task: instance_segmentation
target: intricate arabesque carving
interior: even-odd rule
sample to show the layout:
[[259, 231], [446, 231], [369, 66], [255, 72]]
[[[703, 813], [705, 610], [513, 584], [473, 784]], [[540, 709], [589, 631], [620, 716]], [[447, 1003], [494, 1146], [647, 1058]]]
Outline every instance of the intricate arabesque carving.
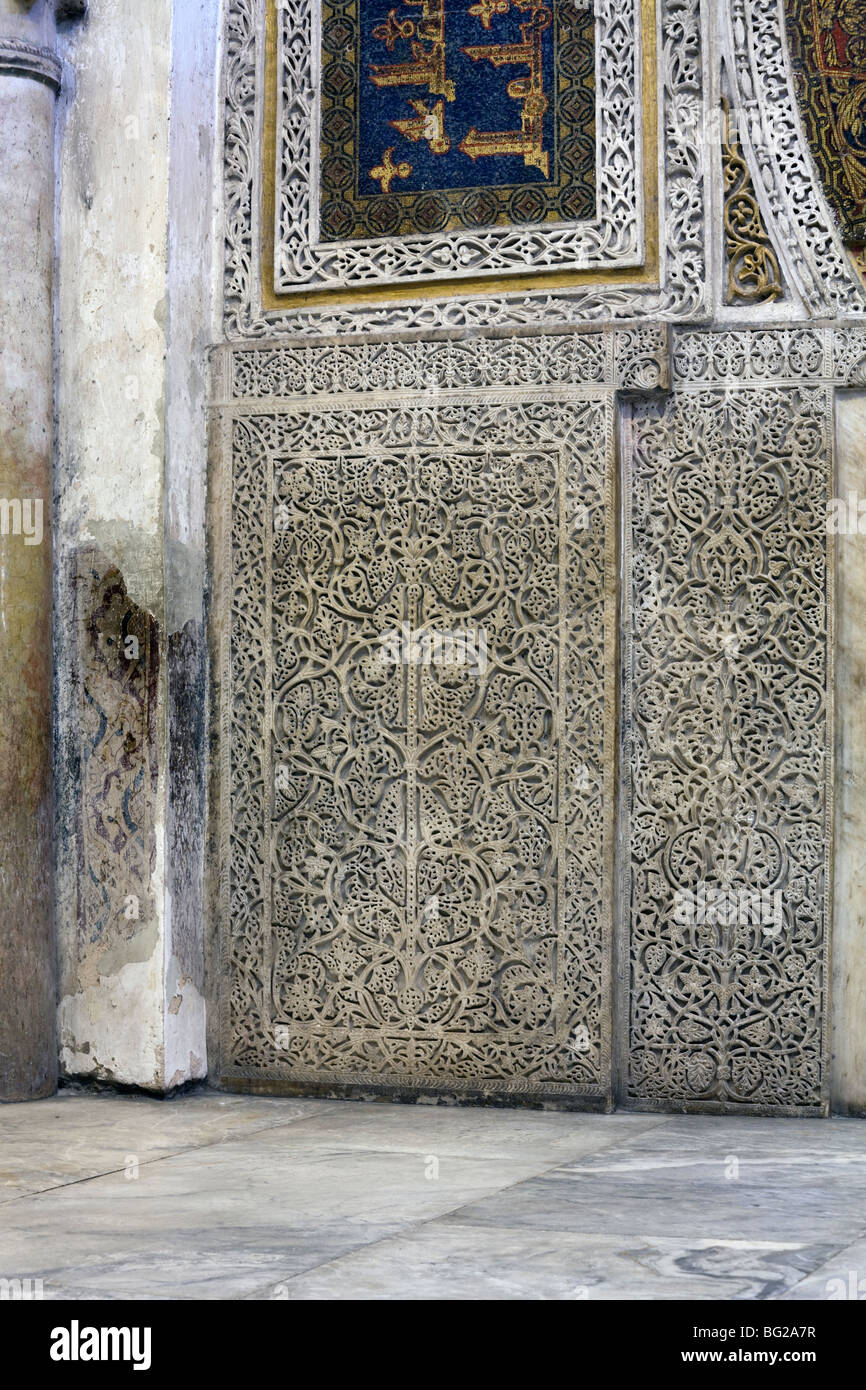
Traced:
[[638, 130], [641, 53], [638, 42], [640, 0], [599, 0], [596, 9], [598, 105], [597, 217], [587, 222], [550, 222], [462, 229], [450, 232], [378, 237], [365, 241], [319, 242], [317, 225], [319, 100], [316, 73], [317, 0], [280, 0], [278, 11], [279, 42], [277, 218], [275, 252], [275, 289], [282, 294], [300, 289], [341, 288], [434, 279], [438, 276], [460, 278], [530, 269], [634, 266], [642, 260], [641, 163]]
[[82, 865], [79, 883], [78, 930], [85, 947], [131, 938], [151, 921], [153, 907], [151, 879], [156, 850], [152, 811], [158, 774], [156, 717], [159, 664], [158, 636], [153, 618], [130, 599], [120, 573], [95, 552], [86, 551], [79, 557], [76, 583], [79, 630], [81, 682], [79, 714], [82, 732]]
[[866, 296], [833, 226], [833, 219], [815, 176], [801, 128], [794, 85], [787, 54], [781, 0], [730, 0], [730, 39], [733, 73], [738, 89], [736, 100], [744, 139], [748, 130], [750, 148], [771, 208], [773, 222], [783, 238], [788, 261], [809, 313], [816, 317], [866, 314]]
[[337, 394], [342, 392], [421, 391], [562, 385], [605, 385], [622, 391], [645, 393], [670, 386], [670, 346], [667, 325], [654, 324], [620, 329], [590, 330], [577, 333], [540, 335], [528, 338], [352, 343], [332, 347], [312, 346], [289, 347], [276, 343], [242, 352], [225, 351], [215, 357], [214, 394], [219, 401]]
[[[231, 806], [223, 828], [231, 869], [224, 879], [223, 940], [231, 993], [224, 1015], [225, 1073], [319, 1082], [422, 1086], [603, 1098], [609, 1091], [609, 901], [612, 739], [612, 358], [602, 333], [577, 340], [580, 353], [603, 349], [597, 386], [501, 387], [492, 364], [527, 373], [561, 376], [567, 340], [459, 344], [476, 357], [475, 398], [466, 399], [467, 361], [456, 389], [436, 394], [391, 391], [307, 401], [309, 376], [335, 387], [335, 352], [325, 348], [236, 354], [231, 378], [253, 393], [276, 389], [280, 405], [234, 398], [230, 556], [231, 638], [223, 674], [224, 746]], [[399, 345], [407, 376], [412, 355], [423, 383], [431, 344]], [[436, 634], [446, 642], [445, 658], [423, 656]], [[350, 349], [343, 367], [356, 380]]]
[[728, 274], [725, 302], [729, 304], [758, 303], [775, 300], [783, 294], [779, 263], [768, 236], [749, 170], [744, 158], [738, 137], [732, 128], [729, 102], [723, 101], [723, 123], [722, 162], [724, 189], [724, 206], [723, 215]]
[[664, 278], [661, 286], [637, 289], [612, 285], [487, 295], [368, 307], [328, 306], [261, 312], [258, 249], [258, 147], [257, 67], [262, 41], [262, 11], [259, 0], [230, 0], [227, 26], [225, 105], [225, 329], [227, 336], [264, 336], [283, 331], [312, 336], [344, 333], [446, 329], [491, 326], [562, 326], [606, 318], [686, 318], [702, 315], [706, 297], [704, 230], [704, 167], [701, 133], [704, 121], [702, 47], [697, 0], [660, 0], [661, 125], [664, 150], [662, 224]]
[[[615, 284], [371, 306], [323, 305], [262, 314], [257, 276], [256, 65], [262, 53], [254, 0], [230, 0], [226, 144], [226, 332], [261, 341], [218, 357], [218, 397], [234, 432], [232, 650], [226, 653], [223, 750], [232, 798], [222, 931], [232, 995], [222, 1022], [228, 1074], [298, 1082], [337, 1081], [598, 1096], [606, 1090], [606, 952], [594, 930], [567, 946], [578, 983], [571, 1044], [547, 1006], [555, 977], [543, 958], [540, 916], [561, 892], [547, 802], [524, 796], [540, 834], [521, 837], [520, 809], [480, 754], [496, 698], [510, 710], [512, 690], [491, 691], [499, 648], [480, 677], [423, 660], [368, 665], [377, 604], [391, 604], [388, 629], [417, 650], [409, 604], [428, 591], [436, 630], [472, 630], [476, 585], [489, 569], [484, 527], [554, 567], [548, 538], [566, 536], [552, 496], [609, 416], [613, 390], [639, 395], [668, 387], [664, 319], [705, 316], [703, 55], [696, 0], [661, 0], [663, 163], [662, 286], [637, 289]], [[673, 397], [634, 408], [631, 509], [624, 765], [636, 754], [630, 786], [632, 876], [624, 904], [624, 955], [633, 932], [630, 1097], [641, 1104], [815, 1111], [825, 1099], [826, 995], [830, 597], [824, 528], [830, 386], [866, 378], [862, 330], [794, 326], [739, 333], [675, 332]], [[775, 14], [766, 0], [737, 0], [739, 82], [767, 59], [767, 109], [781, 114], [779, 151], [749, 132], [742, 146], [789, 278], [814, 316], [860, 312], [860, 292], [833, 237], [801, 143]], [[552, 704], [524, 709], [529, 757], [561, 770], [560, 743], [543, 732]], [[515, 818], [506, 878], [498, 879], [485, 829], [505, 805]], [[728, 919], [740, 892], [781, 896], [780, 922]], [[676, 895], [727, 894], [721, 918], [677, 922]], [[502, 513], [494, 473], [519, 511], [527, 458], [540, 485], [519, 526]], [[541, 903], [511, 898], [503, 886], [528, 869], [531, 839]], [[583, 839], [578, 915], [586, 910], [600, 839]], [[562, 325], [628, 316], [654, 325], [558, 334]], [[598, 745], [583, 738], [576, 781], [597, 790]], [[529, 925], [530, 962], [511, 956], [515, 903]], [[508, 590], [511, 604], [535, 602], [536, 581], [522, 570]], [[460, 734], [425, 745], [427, 707]], [[489, 325], [526, 329], [527, 338], [474, 338], [463, 330]], [[346, 341], [346, 334], [384, 337], [430, 331], [423, 341]], [[579, 836], [587, 830], [581, 803], [567, 808]], [[444, 518], [423, 539], [413, 517]], [[398, 592], [378, 589], [394, 570], [406, 577]], [[777, 207], [787, 177], [796, 207]], [[537, 516], [546, 543], [526, 542]], [[448, 858], [448, 883], [427, 872]], [[591, 538], [567, 533], [566, 554]], [[447, 888], [461, 882], [462, 913]]]
[[[332, 347], [271, 347], [230, 354], [231, 396], [239, 398], [311, 396], [347, 392], [415, 391], [581, 383], [587, 386], [610, 381], [611, 334], [595, 333], [548, 335], [524, 339], [478, 339], [467, 341], [350, 344]], [[648, 329], [635, 332], [633, 351], [649, 366], [659, 349], [659, 336]]]
[[613, 343], [614, 366], [613, 383], [619, 392], [644, 395], [670, 388], [671, 353], [670, 330], [664, 323], [608, 330]]
[[[827, 556], [826, 507], [832, 479], [831, 388], [815, 381], [816, 355], [788, 350], [786, 364], [814, 380], [780, 387], [740, 370], [730, 382], [731, 356], [743, 360], [739, 334], [685, 334], [676, 344], [675, 361], [680, 379], [665, 407], [636, 406], [629, 430], [627, 578], [630, 617], [626, 634], [624, 740], [630, 851], [623, 915], [630, 924], [629, 1096], [644, 1103], [688, 1102], [694, 1106], [817, 1109], [826, 1103], [826, 974], [831, 753], [830, 650], [832, 575]], [[754, 334], [744, 356], [761, 353]]]
[[672, 351], [674, 381], [696, 385], [720, 382], [738, 385], [786, 382], [790, 380], [808, 382], [832, 377], [833, 330], [809, 327], [793, 327], [718, 333], [686, 329], [674, 331]]
[[866, 386], [866, 328], [857, 327], [844, 330], [837, 330], [833, 335], [833, 376], [841, 386]]
[[794, 326], [719, 333], [678, 328], [673, 334], [672, 357], [675, 380], [686, 383], [778, 384], [820, 381], [842, 387], [862, 385], [866, 367], [866, 326], [833, 327]]

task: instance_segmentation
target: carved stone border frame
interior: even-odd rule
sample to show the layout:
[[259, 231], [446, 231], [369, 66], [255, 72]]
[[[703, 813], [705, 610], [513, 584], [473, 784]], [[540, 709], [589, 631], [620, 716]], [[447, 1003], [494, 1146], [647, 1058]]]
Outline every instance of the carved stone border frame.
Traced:
[[320, 0], [278, 0], [278, 51], [277, 146], [274, 289], [281, 294], [302, 290], [393, 284], [441, 275], [456, 279], [536, 269], [620, 268], [641, 265], [644, 258], [641, 126], [643, 57], [640, 34], [641, 0], [596, 0], [597, 213], [594, 221], [454, 230], [446, 233], [318, 243], [318, 169]]
[[788, 276], [811, 317], [859, 317], [866, 314], [866, 292], [854, 269], [821, 188], [802, 126], [787, 46], [784, 0], [727, 0], [723, 8], [723, 44], [741, 118], [737, 127], [753, 175], [757, 195], [769, 226], [776, 230], [775, 247], [782, 254]]
[[537, 330], [562, 328], [613, 319], [703, 319], [709, 311], [705, 237], [705, 155], [703, 135], [709, 112], [704, 73], [711, 49], [710, 21], [699, 0], [657, 0], [660, 123], [660, 283], [642, 286], [606, 284], [468, 295], [457, 300], [452, 289], [439, 298], [368, 305], [334, 303], [266, 311], [262, 307], [260, 248], [261, 131], [263, 118], [264, 12], [263, 0], [228, 0], [224, 84], [225, 113], [223, 223], [225, 230], [224, 295], [224, 331], [228, 338], [290, 334], [300, 337], [330, 337], [347, 334], [445, 333], [487, 328]]

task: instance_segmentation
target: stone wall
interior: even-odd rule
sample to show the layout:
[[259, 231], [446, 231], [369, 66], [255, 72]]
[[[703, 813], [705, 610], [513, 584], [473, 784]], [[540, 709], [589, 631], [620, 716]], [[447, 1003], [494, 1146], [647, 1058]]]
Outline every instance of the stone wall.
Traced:
[[163, 1091], [205, 1074], [201, 928], [204, 725], [203, 652], [205, 432], [204, 391], [207, 346], [211, 338], [214, 109], [219, 25], [216, 3], [134, 5], [125, 0], [93, 0], [85, 21], [61, 32], [65, 80], [58, 140], [60, 280], [58, 303], [58, 610], [69, 618], [58, 630], [58, 913], [61, 1061], [65, 1074], [120, 1082]]
[[[628, 691], [618, 715], [621, 791], [614, 792], [612, 748], [602, 773], [601, 820], [619, 828], [616, 873], [609, 843], [601, 852], [606, 917], [593, 989], [582, 993], [595, 1068], [586, 1101], [712, 1107], [866, 1111], [859, 842], [866, 813], [859, 791], [859, 536], [837, 537], [836, 783], [814, 771], [832, 745], [833, 569], [811, 607], [802, 596], [827, 552], [816, 497], [859, 488], [861, 418], [863, 287], [822, 193], [801, 134], [779, 7], [768, 0], [651, 0], [595, 5], [604, 60], [598, 225], [470, 234], [411, 245], [384, 236], [342, 253], [317, 242], [309, 129], [317, 120], [310, 54], [294, 42], [310, 28], [309, 8], [292, 0], [91, 0], [86, 21], [60, 25], [63, 86], [58, 115], [56, 753], [61, 1065], [65, 1074], [167, 1091], [206, 1074], [226, 1084], [317, 1087], [358, 1073], [347, 1039], [302, 1027], [303, 1057], [278, 1056], [289, 997], [354, 1014], [330, 961], [352, 956], [349, 924], [339, 954], [319, 913], [312, 975], [293, 965], [290, 928], [300, 901], [325, 909], [269, 832], [287, 809], [285, 785], [270, 777], [271, 699], [287, 657], [268, 612], [259, 675], [246, 681], [245, 713], [234, 706], [225, 646], [248, 596], [220, 583], [226, 553], [206, 555], [208, 481], [213, 538], [235, 529], [243, 562], [262, 522], [233, 490], [232, 429], [261, 412], [259, 461], [279, 479], [290, 471], [283, 435], [291, 411], [356, 416], [364, 449], [386, 416], [364, 416], [364, 391], [411, 444], [428, 392], [431, 419], [530, 402], [534, 428], [553, 428], [562, 400], [529, 400], [540, 381], [526, 338], [553, 363], [558, 344], [599, 338], [602, 364], [593, 378], [576, 348], [560, 393], [601, 391], [622, 449], [610, 500], [633, 544], [618, 604], [620, 631], [648, 644], [616, 682]], [[749, 576], [758, 610], [775, 585], [773, 650], [748, 647], [763, 619], [719, 588], [712, 651], [694, 646], [701, 616], [661, 572], [654, 586], [638, 544], [644, 520], [682, 561], [682, 517], [651, 481], [681, 467], [691, 420], [702, 420], [707, 469], [742, 450], [763, 452], [763, 473], [739, 477], [743, 498], [757, 488]], [[665, 925], [671, 848], [687, 831], [683, 807], [697, 802], [707, 844], [690, 853], [721, 852], [725, 817], [751, 816], [749, 853], [769, 884], [778, 849], [793, 896], [783, 954], [734, 940], [676, 942]], [[785, 500], [802, 574], [787, 573], [760, 492], [796, 462], [800, 502]], [[742, 713], [765, 698], [787, 711], [784, 737], [801, 776], [760, 761], [775, 733]], [[545, 988], [522, 983], [488, 991], [492, 1010], [543, 1013]], [[670, 671], [667, 713], [649, 675], [663, 631], [682, 648]], [[710, 789], [684, 770], [674, 731], [684, 729], [716, 769]], [[690, 724], [679, 687], [714, 681], [719, 699]], [[707, 535], [680, 566], [696, 593], [705, 549], [721, 542]], [[252, 749], [246, 784], [233, 786], [231, 759], [248, 735]], [[282, 894], [278, 915], [256, 936], [265, 905], [271, 873]], [[751, 1001], [736, 1025], [718, 1019], [740, 986]], [[478, 1009], [484, 992], [466, 965], [458, 995]], [[393, 1007], [417, 1011], [422, 991], [404, 979]], [[411, 1091], [419, 1075], [383, 1062], [381, 1069]], [[821, 688], [821, 710], [803, 711], [811, 677]], [[736, 736], [716, 749], [720, 708]], [[315, 467], [293, 436], [292, 467]], [[794, 809], [808, 788], [814, 803], [808, 822]], [[658, 1027], [678, 1030], [676, 1047], [658, 1045]], [[799, 601], [810, 609], [802, 634], [793, 615]], [[835, 891], [828, 899], [835, 813]], [[268, 825], [260, 847], [248, 818]], [[729, 545], [746, 545], [741, 516]], [[658, 631], [640, 626], [657, 605]], [[474, 353], [480, 375], [459, 375]], [[474, 1093], [468, 1062], [460, 1085]]]
[[[834, 911], [831, 1015], [833, 1023], [831, 1084], [834, 1106], [843, 1113], [866, 1115], [866, 905], [866, 766], [864, 760], [863, 698], [866, 687], [866, 568], [864, 564], [865, 534], [858, 531], [837, 536], [836, 675], [836, 745]], [[862, 495], [866, 481], [866, 392], [840, 392], [836, 402], [836, 495], [841, 499]]]

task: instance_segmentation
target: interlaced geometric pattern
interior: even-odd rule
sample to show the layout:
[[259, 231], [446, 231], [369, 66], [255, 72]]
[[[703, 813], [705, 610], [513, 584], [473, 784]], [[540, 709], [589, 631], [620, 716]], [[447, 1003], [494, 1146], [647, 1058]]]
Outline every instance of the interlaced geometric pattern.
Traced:
[[[832, 726], [830, 692], [832, 581], [826, 530], [827, 498], [832, 486], [831, 395], [827, 386], [732, 381], [733, 372], [744, 377], [751, 336], [685, 334], [679, 342], [676, 367], [687, 378], [729, 377], [725, 383], [678, 387], [665, 406], [636, 405], [628, 433], [627, 580], [630, 614], [625, 637], [626, 678], [623, 741], [630, 849], [622, 917], [629, 925], [629, 1097], [645, 1105], [687, 1102], [691, 1108], [817, 1110], [826, 1103], [826, 1011]], [[805, 364], [792, 352], [786, 371], [820, 371], [820, 361]], [[736, 360], [716, 364], [730, 347]]]
[[261, 402], [238, 411], [232, 427], [231, 634], [224, 675], [230, 803], [224, 829], [232, 866], [224, 877], [223, 947], [232, 990], [223, 1019], [224, 1074], [288, 1081], [584, 1097], [603, 1103], [610, 1090], [609, 940], [613, 738], [611, 489], [612, 393], [608, 388], [499, 390], [470, 402], [461, 393], [295, 402], [265, 414]]

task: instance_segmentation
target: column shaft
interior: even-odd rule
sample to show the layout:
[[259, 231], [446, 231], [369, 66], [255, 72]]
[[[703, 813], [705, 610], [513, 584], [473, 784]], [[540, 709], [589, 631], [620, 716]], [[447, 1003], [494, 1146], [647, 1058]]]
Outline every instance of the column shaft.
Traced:
[[57, 1076], [55, 957], [52, 903], [52, 815], [51, 784], [52, 646], [51, 476], [53, 431], [54, 107], [59, 68], [46, 44], [53, 36], [53, 9], [42, 0], [23, 6], [16, 0], [0, 0], [0, 262], [0, 617], [0, 1029], [0, 1100], [20, 1100], [52, 1094]]

